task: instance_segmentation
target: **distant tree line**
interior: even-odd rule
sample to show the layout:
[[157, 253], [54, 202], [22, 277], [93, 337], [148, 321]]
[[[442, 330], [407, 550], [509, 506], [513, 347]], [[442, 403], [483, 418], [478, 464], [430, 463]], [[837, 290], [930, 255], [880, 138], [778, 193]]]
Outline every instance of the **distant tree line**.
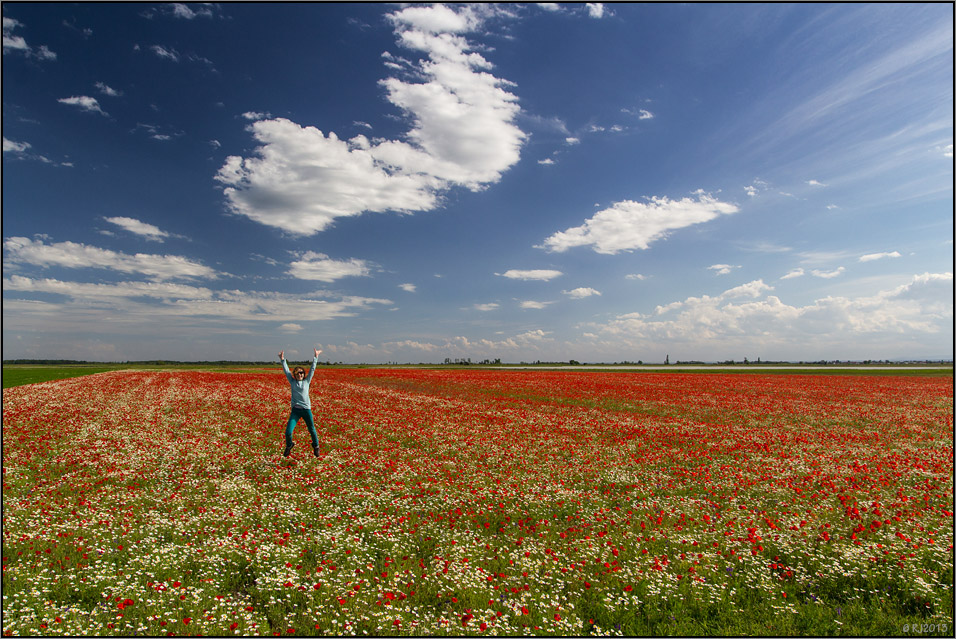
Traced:
[[501, 359], [497, 358], [493, 360], [489, 359], [485, 359], [476, 362], [472, 362], [471, 358], [458, 358], [454, 359], [446, 357], [443, 362], [446, 365], [470, 365], [474, 364], [479, 365], [501, 365]]

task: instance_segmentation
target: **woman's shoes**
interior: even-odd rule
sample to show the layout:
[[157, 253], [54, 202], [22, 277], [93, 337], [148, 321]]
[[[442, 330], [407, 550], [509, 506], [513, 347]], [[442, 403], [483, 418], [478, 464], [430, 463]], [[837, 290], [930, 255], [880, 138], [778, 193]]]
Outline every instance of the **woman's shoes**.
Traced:
[[[294, 443], [289, 443], [285, 448], [283, 454], [284, 457], [289, 457], [291, 453]], [[319, 458], [320, 456], [320, 446], [313, 446], [313, 451], [314, 457]]]

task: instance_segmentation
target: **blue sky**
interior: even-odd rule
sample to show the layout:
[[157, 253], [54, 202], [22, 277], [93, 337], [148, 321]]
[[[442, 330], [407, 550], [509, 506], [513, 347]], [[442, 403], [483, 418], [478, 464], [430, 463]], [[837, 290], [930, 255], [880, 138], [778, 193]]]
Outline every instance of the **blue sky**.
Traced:
[[3, 5], [3, 358], [270, 360], [283, 348], [295, 360], [321, 347], [323, 360], [349, 362], [439, 362], [450, 359], [622, 361], [951, 358], [953, 347], [953, 4], [916, 4], [516, 4], [512, 5], [15, 3]]

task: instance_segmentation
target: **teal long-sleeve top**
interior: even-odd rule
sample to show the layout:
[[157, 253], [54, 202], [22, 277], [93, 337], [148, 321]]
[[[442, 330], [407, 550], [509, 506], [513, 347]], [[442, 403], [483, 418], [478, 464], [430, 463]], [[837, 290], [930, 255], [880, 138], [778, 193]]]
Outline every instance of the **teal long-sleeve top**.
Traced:
[[309, 386], [317, 365], [318, 358], [314, 357], [311, 367], [306, 376], [303, 380], [297, 380], [293, 377], [285, 359], [281, 360], [285, 375], [290, 384], [291, 392], [291, 406], [306, 409], [311, 409], [309, 394]]

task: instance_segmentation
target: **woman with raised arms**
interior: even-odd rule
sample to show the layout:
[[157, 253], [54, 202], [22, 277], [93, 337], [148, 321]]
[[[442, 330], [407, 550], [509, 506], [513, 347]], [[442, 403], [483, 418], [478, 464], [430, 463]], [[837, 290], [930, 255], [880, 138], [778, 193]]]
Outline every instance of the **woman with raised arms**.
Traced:
[[318, 356], [322, 351], [314, 348], [314, 356], [310, 370], [306, 373], [305, 369], [300, 366], [296, 366], [291, 373], [284, 356], [284, 350], [279, 353], [285, 375], [290, 384], [291, 392], [291, 411], [285, 431], [285, 446], [283, 455], [288, 458], [294, 445], [292, 437], [294, 429], [300, 418], [305, 420], [312, 441], [314, 456], [319, 458], [319, 443], [312, 412], [309, 394], [309, 386], [317, 365]]

